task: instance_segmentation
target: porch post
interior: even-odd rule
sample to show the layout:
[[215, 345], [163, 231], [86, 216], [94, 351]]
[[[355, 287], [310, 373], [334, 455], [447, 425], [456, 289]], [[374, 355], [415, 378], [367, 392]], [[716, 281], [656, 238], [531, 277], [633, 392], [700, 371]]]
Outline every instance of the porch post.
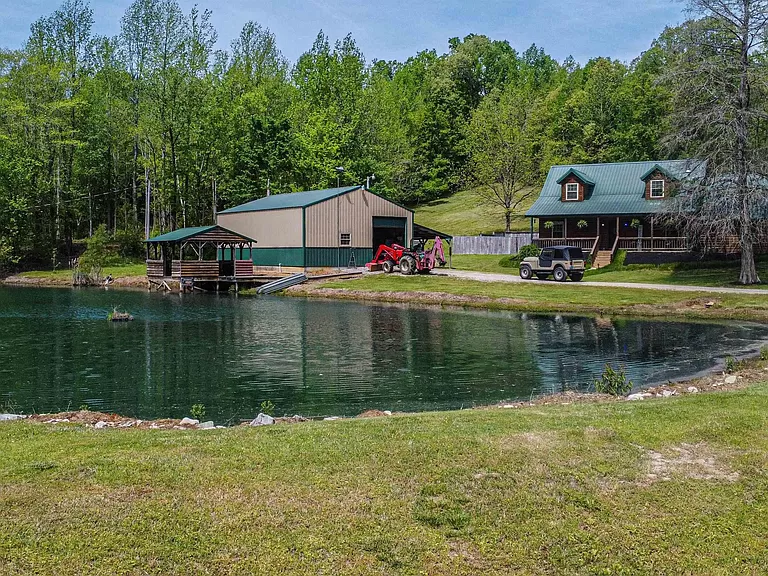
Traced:
[[654, 218], [655, 217], [651, 216], [650, 222], [651, 230], [651, 234], [650, 249], [651, 253], [654, 249]]
[[565, 219], [564, 217], [563, 230], [563, 235], [566, 240], [568, 238], [567, 221], [568, 221], [567, 216]]

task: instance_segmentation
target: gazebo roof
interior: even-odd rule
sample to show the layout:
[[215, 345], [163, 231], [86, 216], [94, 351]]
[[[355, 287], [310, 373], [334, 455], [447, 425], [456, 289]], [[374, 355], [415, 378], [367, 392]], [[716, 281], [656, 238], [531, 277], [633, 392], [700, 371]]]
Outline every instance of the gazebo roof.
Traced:
[[145, 242], [150, 244], [169, 243], [175, 243], [193, 241], [223, 243], [256, 243], [256, 240], [230, 230], [218, 225], [209, 225], [211, 226], [189, 227], [179, 229], [145, 240]]

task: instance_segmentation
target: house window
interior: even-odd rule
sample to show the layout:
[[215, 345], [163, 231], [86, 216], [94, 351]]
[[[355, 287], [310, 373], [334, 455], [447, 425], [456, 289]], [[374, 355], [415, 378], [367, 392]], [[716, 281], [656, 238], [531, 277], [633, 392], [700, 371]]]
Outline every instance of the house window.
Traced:
[[343, 246], [347, 246], [351, 245], [351, 234], [347, 233], [341, 233], [340, 236], [340, 245]]
[[652, 180], [650, 184], [650, 198], [663, 198], [665, 194], [665, 180]]
[[564, 238], [564, 221], [554, 221], [552, 229], [552, 238]]
[[566, 183], [565, 200], [568, 201], [577, 201], [579, 196], [579, 187], [578, 183]]

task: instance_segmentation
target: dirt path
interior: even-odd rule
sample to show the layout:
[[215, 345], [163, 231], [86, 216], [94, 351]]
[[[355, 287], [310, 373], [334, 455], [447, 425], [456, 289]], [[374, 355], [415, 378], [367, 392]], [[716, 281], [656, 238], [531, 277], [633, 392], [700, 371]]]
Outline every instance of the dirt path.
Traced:
[[[619, 282], [595, 282], [583, 281], [578, 283], [569, 282], [570, 286], [576, 287], [580, 286], [643, 289], [685, 292], [698, 292], [736, 294], [752, 294], [768, 296], [768, 290], [763, 289], [745, 288], [711, 287], [702, 286], [655, 284]], [[553, 281], [523, 280], [517, 275], [446, 269], [432, 271], [434, 275], [487, 282], [506, 282], [510, 283], [525, 282], [533, 282], [539, 284], [558, 284]]]

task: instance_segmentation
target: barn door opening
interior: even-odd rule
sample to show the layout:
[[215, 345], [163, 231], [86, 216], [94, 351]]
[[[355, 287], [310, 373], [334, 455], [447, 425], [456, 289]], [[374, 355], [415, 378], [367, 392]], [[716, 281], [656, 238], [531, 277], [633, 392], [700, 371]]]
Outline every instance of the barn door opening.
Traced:
[[407, 224], [406, 218], [394, 217], [373, 217], [373, 235], [372, 233], [373, 243], [372, 248], [375, 253], [379, 246], [383, 244], [389, 246], [393, 244], [397, 244], [408, 247], [406, 243], [408, 239], [406, 234]]

